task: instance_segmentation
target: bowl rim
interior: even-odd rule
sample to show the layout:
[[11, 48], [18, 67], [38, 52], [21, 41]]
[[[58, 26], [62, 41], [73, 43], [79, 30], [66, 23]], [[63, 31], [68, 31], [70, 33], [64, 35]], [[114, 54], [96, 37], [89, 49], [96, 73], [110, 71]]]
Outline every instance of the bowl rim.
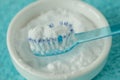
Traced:
[[[32, 7], [40, 4], [41, 2], [42, 4], [42, 1], [48, 1], [46, 0], [40, 0], [40, 1], [36, 1], [30, 4], [21, 10], [13, 19], [10, 23], [9, 26], [7, 33], [7, 44], [10, 55], [11, 56], [13, 61], [20, 67], [25, 71], [29, 72], [31, 74], [40, 77], [38, 76], [42, 76], [47, 77], [45, 76], [46, 74], [45, 72], [45, 74], [38, 71], [35, 69], [33, 69], [26, 64], [22, 62], [18, 61], [18, 57], [20, 56], [17, 56], [15, 51], [12, 47], [10, 40], [10, 35], [11, 37], [10, 33], [11, 34], [13, 28], [15, 28], [11, 26], [13, 25], [15, 20], [17, 20], [17, 17], [21, 15], [22, 13], [23, 12], [28, 9]], [[104, 48], [107, 48], [103, 50], [101, 54], [101, 56], [99, 56], [97, 60], [96, 60], [90, 65], [88, 66], [90, 67], [85, 67], [87, 68], [83, 70], [79, 72], [79, 71], [75, 73], [77, 74], [68, 74], [70, 73], [66, 74], [61, 75], [63, 74], [57, 75], [47, 75], [48, 78], [53, 78], [53, 76], [57, 79], [59, 77], [64, 77], [65, 75], [71, 77], [81, 76], [85, 74], [90, 72], [90, 71], [95, 69], [98, 65], [104, 61], [109, 53], [110, 47], [111, 49], [112, 37], [107, 38], [105, 39], [106, 47]], [[78, 0], [75, 1], [79, 1], [79, 3], [84, 5], [91, 9], [98, 14], [100, 18], [101, 17], [106, 25], [108, 26], [108, 23], [104, 16], [96, 9], [88, 4]], [[71, 0], [67, 0], [69, 1]], [[29, 68], [26, 68], [27, 67]]]

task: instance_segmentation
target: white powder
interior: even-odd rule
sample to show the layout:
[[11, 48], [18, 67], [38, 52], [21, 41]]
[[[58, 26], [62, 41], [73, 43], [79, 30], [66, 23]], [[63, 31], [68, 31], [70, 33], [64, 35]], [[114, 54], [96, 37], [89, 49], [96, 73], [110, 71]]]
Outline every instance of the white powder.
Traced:
[[[49, 11], [44, 14], [42, 14], [30, 22], [29, 22], [27, 26], [21, 30], [21, 43], [18, 45], [22, 46], [18, 48], [21, 53], [22, 54], [19, 54], [24, 61], [33, 68], [34, 68], [39, 71], [45, 73], [55, 74], [56, 75], [68, 73], [72, 73], [83, 70], [88, 66], [94, 62], [97, 59], [101, 52], [104, 45], [104, 41], [102, 40], [98, 40], [85, 43], [79, 45], [75, 48], [69, 52], [65, 54], [55, 56], [47, 57], [36, 57], [32, 55], [32, 51], [31, 51], [27, 40], [28, 36], [36, 39], [43, 38], [55, 37], [60, 34], [67, 34], [66, 30], [67, 31], [69, 30], [61, 28], [60, 29], [61, 29], [59, 33], [59, 29], [58, 21], [68, 21], [68, 22], [73, 24], [74, 26], [73, 28], [75, 32], [76, 33], [88, 30], [94, 29], [95, 27], [95, 25], [88, 19], [84, 16], [83, 15], [72, 12], [65, 10], [59, 9], [57, 10]], [[51, 23], [54, 23], [56, 28], [52, 30], [47, 26]], [[28, 47], [28, 49], [23, 46], [21, 45], [26, 44]], [[29, 32], [29, 35], [26, 34]], [[37, 32], [38, 30], [39, 34]], [[58, 34], [57, 32], [58, 30]], [[32, 34], [33, 33], [35, 34]]]

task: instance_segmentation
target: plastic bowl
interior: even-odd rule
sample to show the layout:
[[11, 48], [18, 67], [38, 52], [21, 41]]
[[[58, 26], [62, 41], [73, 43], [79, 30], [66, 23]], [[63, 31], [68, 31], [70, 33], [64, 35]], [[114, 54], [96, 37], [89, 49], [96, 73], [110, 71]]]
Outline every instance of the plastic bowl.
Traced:
[[[31, 80], [89, 80], [96, 76], [101, 70], [105, 64], [106, 61], [108, 56], [111, 45], [111, 37], [103, 39], [105, 40], [105, 44], [104, 49], [103, 49], [101, 54], [96, 61], [95, 60], [92, 64], [82, 71], [79, 71], [73, 74], [68, 73], [63, 75], [49, 75], [41, 72], [37, 70], [32, 68], [23, 61], [20, 61], [19, 58], [20, 58], [17, 51], [14, 49], [14, 45], [15, 43], [13, 39], [14, 36], [16, 32], [30, 21], [30, 20], [44, 11], [44, 12], [49, 10], [59, 8], [63, 8], [68, 9], [72, 11], [76, 11], [84, 15], [85, 16], [97, 25], [97, 27], [108, 26], [107, 20], [104, 17], [99, 11], [87, 4], [81, 1], [77, 0], [39, 0], [41, 1], [37, 1], [29, 5], [20, 11], [14, 18], [10, 24], [9, 27], [7, 35], [7, 43], [10, 54], [11, 57], [14, 64], [16, 68], [26, 79]], [[64, 77], [66, 76], [67, 78]]]

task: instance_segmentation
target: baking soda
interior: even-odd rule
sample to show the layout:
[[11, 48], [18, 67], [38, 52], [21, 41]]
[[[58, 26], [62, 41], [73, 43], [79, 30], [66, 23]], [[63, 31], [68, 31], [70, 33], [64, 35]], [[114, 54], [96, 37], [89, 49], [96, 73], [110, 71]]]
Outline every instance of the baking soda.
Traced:
[[[21, 57], [28, 65], [37, 70], [44, 73], [52, 74], [56, 75], [68, 73], [73, 73], [84, 70], [84, 69], [95, 61], [99, 56], [102, 50], [104, 45], [104, 41], [102, 40], [97, 40], [89, 42], [83, 43], [77, 46], [69, 52], [68, 52], [64, 54], [54, 56], [42, 57], [37, 57], [33, 55], [32, 56], [31, 46], [34, 48], [32, 45], [29, 44], [27, 38], [30, 37], [37, 39], [44, 38], [54, 38], [58, 36], [60, 34], [64, 35], [68, 33], [67, 31], [69, 31], [68, 28], [62, 29], [64, 28], [60, 28], [60, 25], [58, 22], [62, 21], [63, 22], [62, 25], [65, 22], [67, 22], [73, 25], [74, 25], [73, 28], [75, 32], [76, 33], [77, 33], [93, 29], [96, 27], [91, 21], [81, 14], [76, 13], [61, 9], [56, 9], [58, 10], [52, 10], [47, 12], [43, 14], [42, 14], [33, 20], [30, 21], [21, 32], [21, 35], [23, 39], [19, 41], [23, 41], [19, 44], [26, 44], [28, 48], [24, 49], [24, 47], [20, 47], [19, 50], [20, 52], [25, 54], [21, 54], [20, 55]], [[55, 27], [54, 29], [49, 28], [51, 27]], [[35, 33], [36, 33], [36, 35], [32, 34]], [[38, 30], [39, 34], [37, 32]], [[26, 34], [28, 35], [23, 35]], [[53, 25], [54, 23], [54, 26]], [[60, 29], [60, 32], [59, 30]]]

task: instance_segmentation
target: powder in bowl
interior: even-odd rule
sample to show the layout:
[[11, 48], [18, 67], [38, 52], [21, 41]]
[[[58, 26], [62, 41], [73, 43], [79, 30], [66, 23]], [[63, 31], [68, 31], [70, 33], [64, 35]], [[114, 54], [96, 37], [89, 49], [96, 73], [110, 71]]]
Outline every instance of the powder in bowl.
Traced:
[[[26, 25], [20, 33], [24, 35], [28, 30], [28, 35], [26, 36], [22, 36], [22, 38], [26, 38], [21, 42], [22, 45], [24, 41], [27, 45], [28, 43], [30, 47], [27, 48], [30, 48], [26, 50], [21, 47], [19, 51], [23, 51], [26, 52], [27, 56], [31, 54], [30, 53], [32, 54], [32, 51], [30, 50], [34, 50], [39, 51], [39, 48], [35, 48], [37, 47], [30, 43], [29, 44], [27, 38], [30, 37], [38, 40], [41, 39], [54, 38], [59, 35], [65, 35], [69, 33], [69, 28], [65, 28], [66, 25], [71, 24], [74, 26], [72, 27], [75, 33], [77, 33], [89, 30], [96, 28], [95, 27], [94, 23], [93, 23], [88, 19], [84, 16], [83, 15], [68, 11], [69, 10], [60, 9], [56, 9], [58, 10], [52, 10], [47, 12], [43, 14], [42, 14], [30, 22], [29, 22], [27, 26]], [[79, 71], [83, 70], [98, 58], [101, 52], [104, 45], [104, 41], [102, 40], [95, 40], [97, 41], [93, 41], [81, 44], [77, 46], [76, 47], [76, 48], [65, 54], [55, 56], [47, 57], [39, 57], [31, 56], [31, 58], [26, 60], [25, 58], [26, 57], [21, 54], [20, 54], [24, 60], [25, 60], [27, 64], [36, 69], [42, 72], [47, 73], [53, 74], [55, 75], [67, 73], [73, 73], [79, 70]], [[63, 24], [65, 24], [61, 27], [59, 27]], [[53, 28], [54, 26], [56, 28]], [[34, 34], [31, 33], [35, 32], [34, 33]], [[51, 30], [52, 27], [53, 29]], [[37, 32], [38, 30], [38, 34]], [[33, 64], [30, 64], [31, 63]]]

